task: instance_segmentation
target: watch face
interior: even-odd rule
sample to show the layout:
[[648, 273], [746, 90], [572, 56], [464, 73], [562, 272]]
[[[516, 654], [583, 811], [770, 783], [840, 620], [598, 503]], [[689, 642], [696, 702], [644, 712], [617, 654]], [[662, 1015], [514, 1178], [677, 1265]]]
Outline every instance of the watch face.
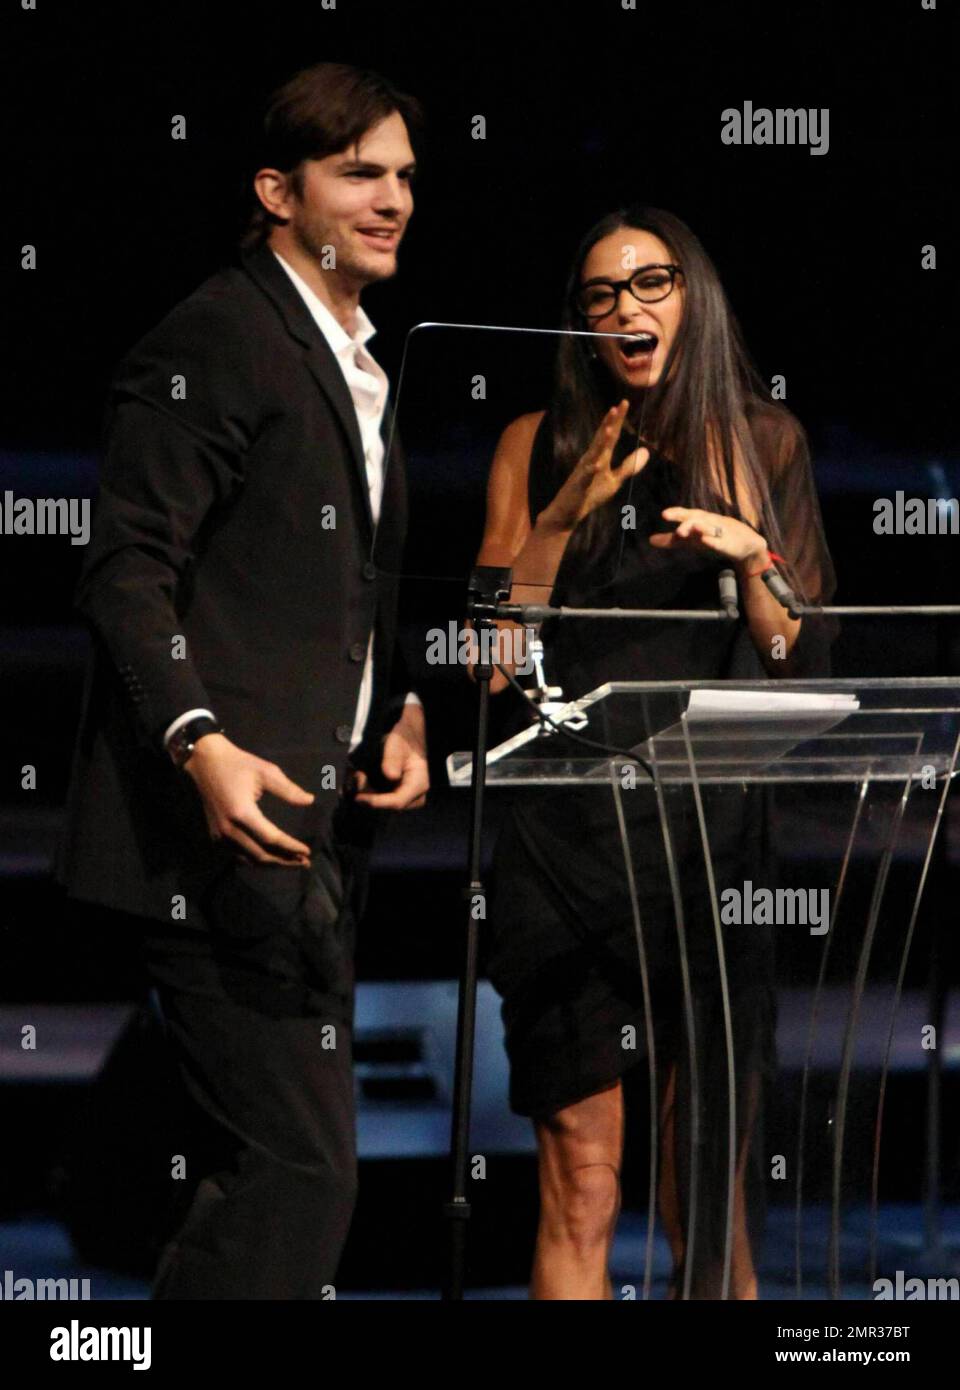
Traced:
[[184, 733], [181, 732], [174, 740], [172, 749], [175, 759], [178, 763], [185, 759], [192, 752], [194, 744], [193, 739]]
[[177, 766], [181, 766], [191, 755], [197, 742], [207, 734], [224, 732], [221, 725], [207, 716], [202, 716], [181, 727], [172, 737], [168, 746], [168, 751]]

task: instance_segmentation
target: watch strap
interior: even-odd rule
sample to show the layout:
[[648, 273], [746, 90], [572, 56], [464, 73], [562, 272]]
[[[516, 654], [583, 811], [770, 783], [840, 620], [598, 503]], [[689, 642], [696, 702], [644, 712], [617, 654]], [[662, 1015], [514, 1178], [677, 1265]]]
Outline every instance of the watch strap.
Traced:
[[167, 751], [177, 768], [182, 767], [193, 752], [196, 742], [205, 735], [212, 733], [224, 733], [223, 728], [217, 720], [206, 715], [202, 715], [190, 720], [174, 732], [167, 744]]

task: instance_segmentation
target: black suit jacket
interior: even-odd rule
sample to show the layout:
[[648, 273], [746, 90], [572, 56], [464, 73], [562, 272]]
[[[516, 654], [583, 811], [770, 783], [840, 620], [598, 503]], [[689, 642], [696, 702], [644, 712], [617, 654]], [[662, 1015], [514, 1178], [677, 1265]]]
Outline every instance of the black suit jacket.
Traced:
[[212, 843], [195, 787], [162, 750], [162, 734], [176, 716], [198, 706], [213, 710], [234, 743], [276, 763], [317, 797], [310, 808], [295, 808], [266, 793], [260, 805], [266, 816], [308, 842], [325, 833], [342, 785], [369, 634], [374, 631], [374, 692], [366, 736], [353, 761], [373, 763], [383, 730], [397, 717], [405, 683], [402, 664], [394, 662], [397, 581], [407, 516], [403, 468], [397, 448], [387, 460], [380, 522], [374, 534], [363, 454], [354, 406], [339, 365], [290, 278], [265, 245], [209, 278], [136, 345], [116, 370], [106, 406], [105, 449], [92, 532], [74, 601], [94, 635], [56, 876], [75, 897], [169, 921], [175, 894], [194, 899], [233, 856], [227, 844]]

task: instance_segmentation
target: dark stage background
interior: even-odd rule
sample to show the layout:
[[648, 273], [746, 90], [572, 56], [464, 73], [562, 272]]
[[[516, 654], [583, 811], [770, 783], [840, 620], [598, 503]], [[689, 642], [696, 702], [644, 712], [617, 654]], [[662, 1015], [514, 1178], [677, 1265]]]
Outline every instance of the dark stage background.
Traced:
[[[872, 501], [902, 488], [909, 495], [960, 496], [952, 319], [956, 309], [951, 206], [956, 158], [953, 7], [830, 1], [622, 6], [619, 0], [437, 4], [341, 0], [332, 11], [318, 4], [72, 3], [39, 0], [36, 12], [5, 7], [7, 182], [0, 485], [18, 495], [94, 496], [103, 394], [113, 366], [129, 346], [225, 260], [250, 208], [248, 151], [266, 95], [296, 70], [325, 59], [376, 68], [423, 101], [428, 119], [400, 276], [363, 299], [379, 331], [372, 348], [395, 382], [407, 331], [424, 320], [555, 327], [567, 265], [584, 230], [610, 209], [633, 200], [672, 209], [693, 227], [714, 259], [762, 375], [786, 377], [786, 403], [808, 429], [842, 602], [955, 602], [959, 537], [875, 537]], [[6, 714], [0, 733], [0, 890], [3, 896], [4, 998], [67, 1003], [134, 999], [137, 980], [121, 934], [63, 903], [47, 879], [79, 704], [85, 640], [69, 600], [82, 552], [65, 538], [0, 537], [1, 653]], [[470, 703], [462, 680], [434, 673], [425, 685], [437, 788], [430, 811], [387, 827], [370, 916], [407, 905], [402, 931], [367, 930], [360, 951], [364, 979], [447, 980], [454, 974], [466, 806], [442, 786], [445, 754], [470, 739]], [[957, 673], [957, 625], [847, 623], [837, 653], [837, 671], [850, 675]], [[63, 1199], [62, 1119], [19, 1095], [39, 1136], [37, 1150], [3, 1159], [0, 1215]], [[721, 144], [721, 112], [750, 100], [755, 107], [830, 108], [829, 151]], [[481, 529], [482, 517], [438, 508], [415, 519], [415, 538]], [[956, 893], [956, 867], [944, 859], [931, 885], [932, 903]], [[425, 423], [431, 402], [405, 401], [412, 430]], [[39, 766], [38, 790], [19, 790], [23, 762]], [[425, 614], [423, 592], [406, 596], [410, 627]], [[38, 269], [19, 270], [21, 245], [37, 246]], [[457, 615], [460, 595], [445, 593], [437, 622]], [[912, 980], [926, 981], [925, 942], [918, 941]], [[938, 269], [921, 269], [921, 247], [936, 245]], [[187, 140], [170, 139], [171, 117], [186, 116]], [[474, 116], [486, 117], [486, 140], [470, 138]]]

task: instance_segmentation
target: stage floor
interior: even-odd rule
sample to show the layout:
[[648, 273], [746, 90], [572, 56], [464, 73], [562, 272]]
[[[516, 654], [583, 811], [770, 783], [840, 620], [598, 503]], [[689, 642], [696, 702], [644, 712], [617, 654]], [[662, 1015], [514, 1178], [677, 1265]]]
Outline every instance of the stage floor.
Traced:
[[[74, 1256], [68, 1233], [60, 1223], [40, 1214], [17, 1221], [0, 1223], [0, 1273], [9, 1268], [15, 1277], [89, 1279], [92, 1300], [146, 1300], [150, 1294], [147, 1282], [81, 1263]], [[886, 1204], [879, 1209], [878, 1228], [881, 1272], [890, 1278], [898, 1268], [907, 1277], [960, 1277], [960, 1203], [942, 1208], [942, 1244], [939, 1254], [923, 1251], [923, 1210], [916, 1204]], [[762, 1300], [795, 1300], [793, 1233], [794, 1214], [791, 1208], [775, 1207], [770, 1209], [759, 1290]], [[616, 1297], [622, 1298], [628, 1285], [640, 1296], [646, 1232], [645, 1216], [639, 1212], [622, 1212], [611, 1258], [611, 1276]], [[863, 1274], [868, 1243], [867, 1210], [855, 1208], [847, 1212], [844, 1223], [844, 1300], [872, 1300], [874, 1295]], [[823, 1269], [826, 1254], [829, 1214], [825, 1206], [809, 1206], [803, 1226], [808, 1265], [803, 1300], [823, 1300], [829, 1297]], [[405, 1290], [344, 1288], [337, 1297], [347, 1300], [438, 1300], [437, 1289]], [[665, 1298], [669, 1273], [669, 1257], [665, 1239], [657, 1235], [651, 1299]], [[466, 1297], [471, 1300], [526, 1300], [528, 1291], [523, 1285], [468, 1289]]]

